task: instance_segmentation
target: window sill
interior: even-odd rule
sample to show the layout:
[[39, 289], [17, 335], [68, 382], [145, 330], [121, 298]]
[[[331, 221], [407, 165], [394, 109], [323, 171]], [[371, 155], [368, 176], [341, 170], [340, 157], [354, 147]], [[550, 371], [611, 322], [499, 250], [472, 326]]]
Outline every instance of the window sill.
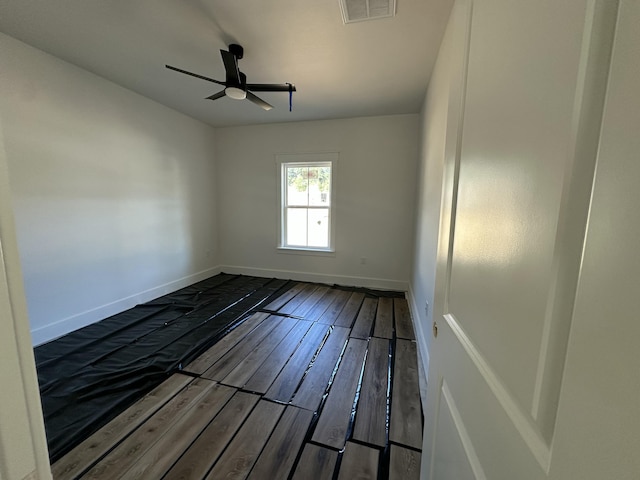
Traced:
[[335, 249], [316, 249], [300, 247], [277, 247], [277, 253], [300, 255], [320, 256], [335, 257]]

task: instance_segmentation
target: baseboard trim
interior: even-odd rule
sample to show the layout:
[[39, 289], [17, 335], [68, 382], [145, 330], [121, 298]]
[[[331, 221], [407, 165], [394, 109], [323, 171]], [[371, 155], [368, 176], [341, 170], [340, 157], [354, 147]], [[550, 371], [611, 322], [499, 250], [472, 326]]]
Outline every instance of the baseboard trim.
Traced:
[[146, 302], [220, 273], [220, 267], [216, 266], [143, 291], [68, 317], [42, 327], [31, 330], [33, 346], [37, 346], [55, 339], [68, 333], [133, 307], [138, 304]]
[[428, 345], [428, 335], [431, 333], [425, 329], [425, 325], [426, 321], [421, 321], [420, 311], [417, 306], [411, 282], [408, 287], [407, 295], [414, 327], [418, 349], [419, 356], [424, 373], [425, 381], [428, 381], [430, 359]]
[[390, 290], [406, 292], [409, 285], [407, 281], [351, 276], [324, 274], [284, 270], [257, 268], [229, 265], [224, 265], [220, 267], [220, 271], [227, 273], [249, 275], [263, 277], [272, 277], [276, 278], [318, 283], [332, 284]]
[[[352, 276], [320, 274], [285, 270], [267, 269], [227, 265], [210, 268], [114, 301], [89, 310], [84, 311], [31, 331], [33, 345], [37, 346], [55, 339], [68, 333], [133, 307], [138, 304], [143, 303], [223, 272], [227, 273], [287, 279], [320, 283], [333, 284], [399, 291], [406, 292], [410, 286], [408, 282], [395, 280]], [[410, 302], [413, 318], [417, 318], [413, 302]], [[419, 322], [413, 322], [417, 335], [419, 331]]]

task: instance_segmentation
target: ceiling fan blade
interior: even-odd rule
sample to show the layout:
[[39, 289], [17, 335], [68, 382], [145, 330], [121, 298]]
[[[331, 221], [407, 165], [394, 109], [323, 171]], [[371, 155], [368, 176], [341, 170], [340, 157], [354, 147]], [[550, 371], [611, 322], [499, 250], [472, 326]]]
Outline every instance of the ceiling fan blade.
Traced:
[[294, 84], [288, 85], [290, 84], [247, 84], [246, 86], [247, 90], [259, 92], [285, 92], [291, 91], [295, 92], [296, 88]]
[[166, 66], [166, 68], [188, 75], [208, 81], [219, 84], [225, 86], [226, 86], [225, 83], [211, 78], [190, 72], [179, 68], [168, 65], [164, 65]]
[[258, 97], [252, 93], [248, 91], [247, 90], [247, 94], [246, 98], [251, 101], [265, 110], [270, 110], [274, 107]]
[[212, 95], [208, 97], [205, 99], [214, 100], [224, 97], [226, 94], [225, 95], [225, 90], [223, 90], [219, 92]]
[[230, 51], [220, 50], [223, 61], [225, 67], [226, 75], [226, 83], [233, 85], [239, 85], [241, 84], [239, 71], [236, 58]]

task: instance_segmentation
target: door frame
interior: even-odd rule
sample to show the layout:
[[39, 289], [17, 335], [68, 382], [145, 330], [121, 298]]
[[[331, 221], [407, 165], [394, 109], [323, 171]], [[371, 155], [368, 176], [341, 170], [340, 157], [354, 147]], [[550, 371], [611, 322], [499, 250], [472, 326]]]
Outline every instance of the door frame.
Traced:
[[2, 126], [2, 119], [0, 117], [0, 330], [2, 334], [0, 338], [0, 380], [3, 390], [0, 412], [0, 480], [25, 479], [52, 479], [45, 430], [30, 330], [14, 221], [11, 201], [7, 159]]

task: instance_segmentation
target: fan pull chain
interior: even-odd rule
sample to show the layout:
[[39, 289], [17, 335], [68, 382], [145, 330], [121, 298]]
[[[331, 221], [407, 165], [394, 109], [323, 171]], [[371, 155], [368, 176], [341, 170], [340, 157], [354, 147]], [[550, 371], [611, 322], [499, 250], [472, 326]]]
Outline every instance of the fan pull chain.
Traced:
[[289, 87], [289, 110], [291, 113], [292, 109], [292, 92], [293, 94], [292, 84], [290, 83], [288, 83]]

